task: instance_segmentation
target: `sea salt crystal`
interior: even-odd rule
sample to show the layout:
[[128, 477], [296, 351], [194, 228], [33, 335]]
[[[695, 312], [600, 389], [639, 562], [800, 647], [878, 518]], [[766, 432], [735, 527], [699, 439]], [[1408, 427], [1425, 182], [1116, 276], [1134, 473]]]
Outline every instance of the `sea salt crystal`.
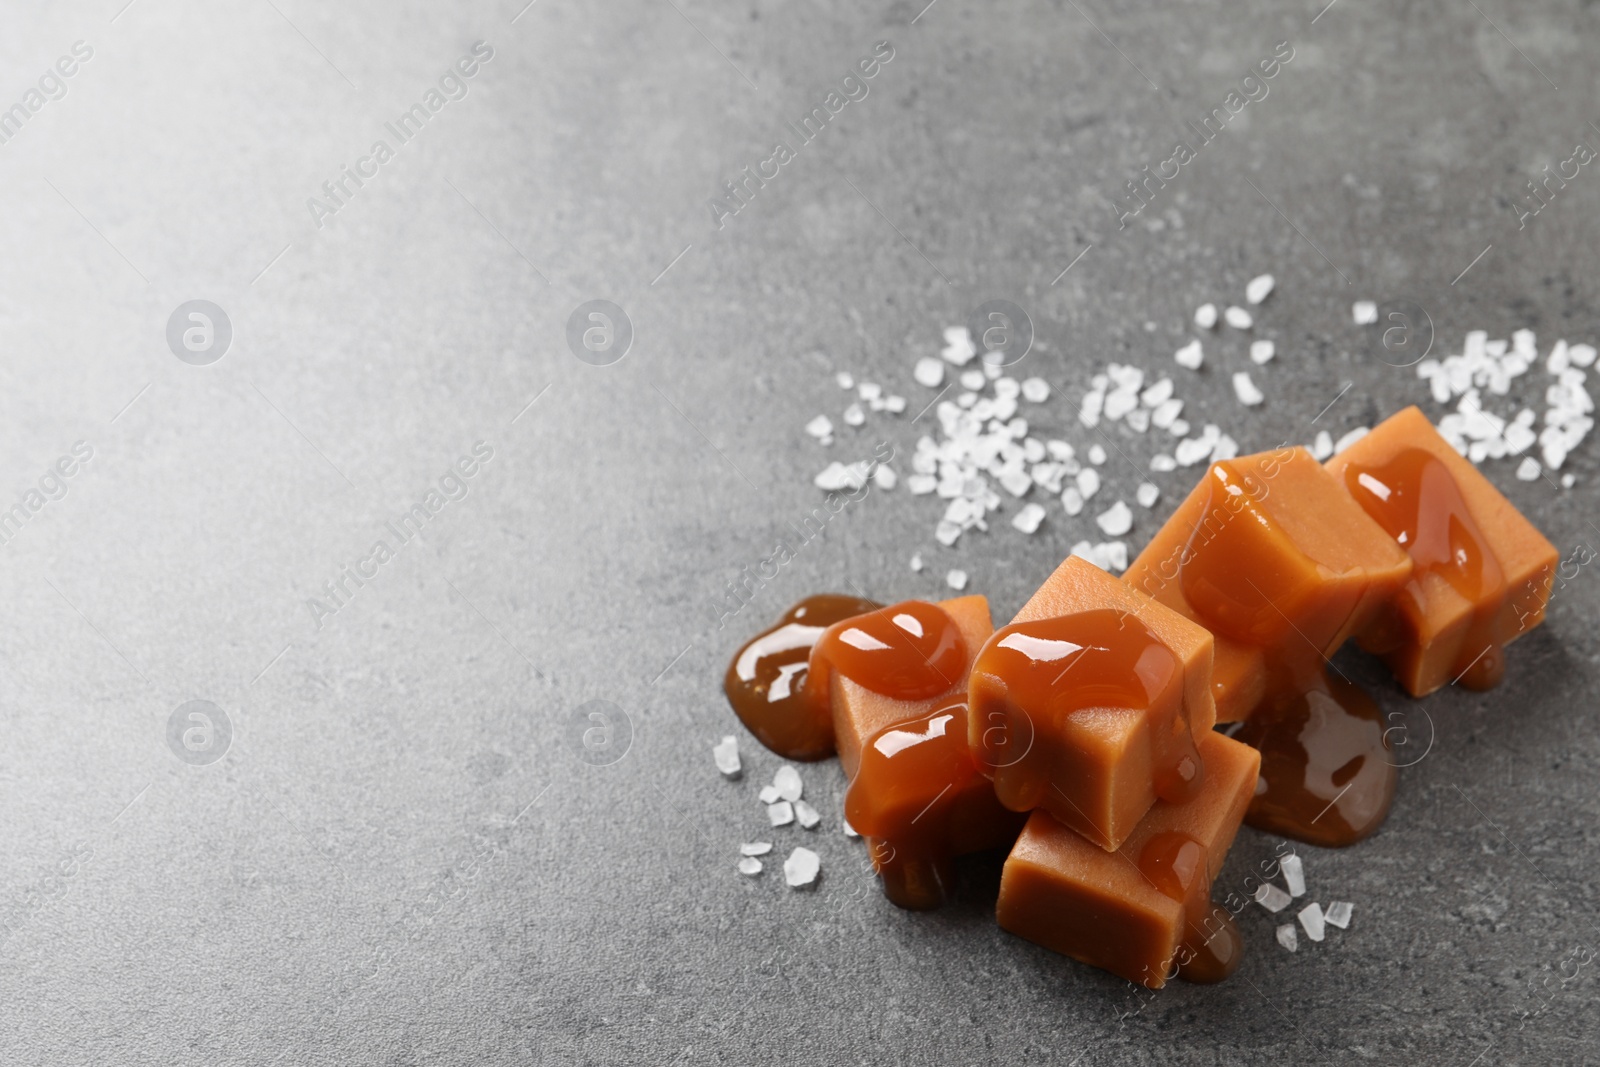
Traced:
[[1568, 360], [1574, 366], [1581, 368], [1587, 368], [1595, 362], [1596, 356], [1596, 347], [1586, 344], [1578, 344], [1571, 347], [1568, 351]]
[[1173, 456], [1163, 453], [1158, 453], [1152, 457], [1150, 464], [1151, 471], [1159, 473], [1170, 472], [1176, 469], [1177, 463]]
[[1110, 393], [1106, 398], [1104, 406], [1104, 412], [1105, 418], [1111, 421], [1118, 421], [1138, 407], [1138, 393], [1130, 389], [1119, 389]]
[[847, 820], [841, 820], [842, 824], [842, 831], [847, 838], [858, 838], [859, 834]]
[[1068, 486], [1063, 490], [1060, 498], [1063, 506], [1069, 516], [1075, 516], [1081, 513], [1084, 507], [1085, 503], [1082, 493], [1074, 486]]
[[1250, 280], [1246, 287], [1246, 296], [1247, 302], [1253, 305], [1260, 305], [1273, 290], [1275, 283], [1274, 275], [1268, 274], [1262, 274]]
[[1340, 453], [1370, 432], [1367, 427], [1357, 427], [1344, 435], [1336, 442], [1334, 450], [1335, 454]]
[[946, 362], [959, 366], [965, 365], [977, 352], [968, 328], [964, 326], [945, 327], [943, 334], [946, 344], [941, 351], [941, 356]]
[[803, 791], [803, 784], [800, 774], [792, 765], [784, 764], [777, 771], [774, 776], [773, 785], [782, 799], [786, 801], [794, 801], [801, 798]]
[[1051, 391], [1048, 383], [1045, 379], [1038, 377], [1031, 377], [1023, 381], [1021, 385], [1021, 394], [1023, 398], [1033, 403], [1042, 403], [1048, 399]]
[[1092, 498], [1099, 490], [1101, 482], [1098, 472], [1092, 468], [1084, 468], [1077, 474], [1076, 479], [1078, 490], [1085, 501]]
[[1159, 487], [1152, 483], [1145, 482], [1138, 486], [1136, 492], [1136, 500], [1143, 508], [1152, 508], [1158, 500], [1160, 495]]
[[854, 381], [852, 375], [847, 372], [840, 371], [835, 376], [836, 382], [841, 389], [850, 389], [854, 387]]
[[1179, 442], [1175, 449], [1175, 459], [1178, 465], [1186, 467], [1194, 465], [1209, 457], [1215, 445], [1202, 439], [1189, 438]]
[[1104, 465], [1108, 457], [1105, 449], [1100, 444], [1093, 444], [1088, 451], [1088, 457], [1091, 463], [1097, 466]]
[[1180, 416], [1184, 406], [1184, 400], [1177, 398], [1171, 398], [1160, 403], [1151, 413], [1151, 423], [1158, 428], [1165, 429], [1170, 429]]
[[793, 805], [788, 801], [780, 801], [767, 807], [767, 812], [770, 824], [774, 827], [785, 826], [793, 823], [795, 817]]
[[834, 427], [830, 419], [825, 415], [819, 415], [805, 425], [805, 432], [819, 440], [831, 437]]
[[959, 525], [942, 520], [937, 526], [935, 532], [935, 538], [946, 547], [952, 547], [961, 535], [962, 529]]
[[873, 481], [877, 488], [886, 491], [893, 490], [897, 484], [898, 477], [894, 470], [887, 465], [879, 464], [873, 470]]
[[738, 860], [737, 869], [743, 875], [752, 877], [760, 874], [763, 868], [761, 861], [752, 857], [747, 856]]
[[1168, 433], [1175, 437], [1184, 437], [1189, 433], [1190, 425], [1186, 420], [1180, 418], [1173, 421], [1167, 428]]
[[1196, 339], [1189, 344], [1177, 350], [1174, 355], [1174, 359], [1179, 365], [1192, 370], [1198, 369], [1203, 364], [1203, 355], [1200, 341]]
[[764, 855], [770, 852], [773, 846], [770, 842], [761, 841], [741, 844], [740, 849], [741, 855], [751, 857]]
[[1567, 473], [1562, 476], [1560, 483], [1563, 489], [1571, 489], [1576, 483], [1576, 475], [1572, 473]]
[[994, 380], [994, 393], [999, 398], [1004, 398], [1014, 399], [1021, 395], [1022, 389], [1021, 383], [1017, 379], [1007, 376], [1002, 376]]
[[923, 357], [917, 361], [913, 371], [913, 378], [920, 384], [929, 388], [936, 388], [942, 384], [945, 372], [943, 361], [932, 357]]
[[1227, 324], [1235, 329], [1246, 330], [1251, 329], [1253, 325], [1253, 318], [1247, 310], [1237, 306], [1229, 306], [1224, 313], [1224, 318]]
[[1314, 902], [1309, 904], [1298, 913], [1298, 919], [1311, 941], [1320, 942], [1324, 939], [1325, 933], [1324, 917], [1319, 903]]
[[1326, 431], [1319, 431], [1310, 449], [1314, 458], [1320, 462], [1330, 458], [1334, 453], [1334, 444], [1330, 434]]
[[815, 808], [804, 800], [797, 800], [793, 802], [795, 817], [803, 829], [813, 829], [819, 824], [821, 817]]
[[1257, 890], [1254, 897], [1257, 903], [1273, 913], [1279, 912], [1289, 905], [1292, 899], [1289, 895], [1273, 883], [1263, 883]]
[[1110, 508], [1100, 514], [1096, 519], [1096, 523], [1106, 535], [1113, 537], [1119, 537], [1126, 534], [1132, 528], [1132, 514], [1125, 502], [1119, 500]]
[[1129, 560], [1127, 545], [1122, 541], [1118, 540], [1097, 545], [1096, 549], [1105, 561], [1102, 565], [1103, 569], [1119, 574], [1127, 569]]
[[1251, 379], [1247, 372], [1239, 371], [1232, 374], [1232, 383], [1237, 398], [1244, 406], [1258, 406], [1264, 399], [1264, 395]]
[[892, 414], [902, 414], [906, 409], [908, 403], [906, 397], [895, 394], [892, 394], [884, 398], [883, 403], [885, 409]]
[[1347, 929], [1352, 916], [1353, 906], [1350, 902], [1336, 901], [1330, 903], [1324, 913], [1325, 922], [1329, 925], [1342, 929]]
[[1150, 411], [1143, 408], [1137, 408], [1127, 414], [1124, 421], [1129, 428], [1139, 433], [1144, 433], [1148, 428], [1150, 421]]
[[1005, 471], [999, 478], [1002, 486], [1015, 497], [1020, 497], [1024, 495], [1032, 488], [1033, 480], [1027, 472], [1018, 468], [1013, 468]]
[[937, 478], [930, 474], [914, 474], [908, 478], [908, 489], [914, 495], [926, 495], [934, 492], [938, 484]]
[[1174, 384], [1170, 377], [1163, 377], [1154, 384], [1145, 389], [1140, 395], [1140, 401], [1146, 408], [1157, 408], [1166, 403], [1173, 396]]
[[775, 803], [781, 799], [780, 795], [775, 786], [769, 785], [762, 787], [758, 793], [758, 798], [763, 805], [770, 805]]
[[1518, 479], [1527, 482], [1536, 481], [1540, 476], [1542, 469], [1538, 460], [1531, 456], [1527, 456], [1522, 459], [1515, 472]]
[[1251, 343], [1249, 352], [1250, 358], [1256, 365], [1263, 365], [1271, 361], [1275, 355], [1275, 343], [1270, 340], [1258, 340]]
[[858, 395], [862, 400], [870, 402], [881, 398], [882, 394], [882, 389], [879, 384], [870, 382], [862, 382], [859, 386], [858, 391]]
[[914, 553], [910, 561], [910, 567], [915, 572], [920, 572], [924, 569], [924, 564], [920, 553]]
[[1196, 308], [1193, 320], [1196, 326], [1202, 329], [1212, 329], [1218, 321], [1218, 311], [1215, 304], [1208, 303]]
[[1355, 301], [1352, 307], [1353, 320], [1356, 325], [1369, 325], [1377, 322], [1377, 307], [1375, 301]]
[[1296, 929], [1293, 924], [1286, 924], [1276, 927], [1276, 939], [1281, 946], [1291, 952], [1296, 952], [1298, 948], [1298, 938]]
[[718, 769], [728, 780], [736, 780], [743, 776], [736, 737], [732, 735], [724, 735], [718, 744], [713, 747], [713, 758]]
[[814, 884], [820, 871], [820, 860], [817, 853], [803, 847], [796, 847], [784, 862], [784, 872], [786, 883], [793, 888], [805, 888]]
[[961, 372], [959, 381], [962, 387], [968, 391], [979, 392], [985, 387], [986, 381], [981, 370], [976, 368]]
[[1297, 854], [1291, 853], [1283, 858], [1280, 862], [1280, 867], [1290, 896], [1297, 898], [1304, 895], [1306, 891], [1303, 863], [1301, 857]]
[[847, 465], [834, 461], [814, 478], [814, 485], [818, 488], [827, 491], [841, 491], [847, 489], [858, 489], [865, 484], [869, 465], [863, 462]]
[[1032, 534], [1036, 532], [1046, 515], [1045, 508], [1036, 503], [1028, 503], [1012, 518], [1012, 527], [1026, 534]]
[[951, 569], [946, 576], [946, 582], [949, 587], [957, 591], [964, 590], [968, 583], [968, 575], [964, 570], [958, 569]]
[[843, 412], [843, 421], [848, 425], [854, 427], [858, 427], [864, 424], [865, 420], [865, 414], [859, 403], [853, 403]]

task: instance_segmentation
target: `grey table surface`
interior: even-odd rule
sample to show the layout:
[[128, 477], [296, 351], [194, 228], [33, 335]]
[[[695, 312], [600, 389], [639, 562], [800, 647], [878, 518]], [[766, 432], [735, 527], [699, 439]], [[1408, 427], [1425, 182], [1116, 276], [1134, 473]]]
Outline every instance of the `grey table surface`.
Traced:
[[[834, 762], [804, 768], [822, 828], [769, 830], [754, 794], [779, 764], [744, 734], [745, 780], [720, 779], [708, 748], [736, 725], [719, 692], [729, 652], [800, 595], [855, 585], [879, 598], [938, 597], [956, 565], [1005, 619], [1092, 524], [1053, 508], [1038, 536], [998, 528], [939, 548], [934, 500], [878, 492], [845, 510], [736, 616], [718, 620], [724, 589], [822, 501], [812, 475], [887, 440], [905, 457], [928, 420], [910, 366], [985, 299], [1025, 307], [1039, 338], [1023, 369], [1058, 386], [1034, 424], [1088, 445], [1068, 402], [1108, 359], [1166, 372], [1196, 304], [1231, 300], [1263, 269], [1279, 279], [1255, 332], [1278, 339], [1260, 409], [1240, 409], [1228, 385], [1243, 345], [1220, 334], [1204, 371], [1181, 379], [1193, 419], [1219, 421], [1248, 450], [1368, 424], [1428, 394], [1349, 314], [1353, 299], [1412, 300], [1432, 319], [1438, 355], [1475, 328], [1595, 342], [1599, 179], [1587, 167], [1522, 229], [1513, 206], [1528, 181], [1597, 142], [1596, 8], [1576, 1], [1423, 3], [775, 2], [503, 0], [493, 3], [8, 2], [0, 19], [0, 107], [22, 106], [0, 148], [0, 506], [23, 508], [0, 547], [0, 715], [0, 1061], [6, 1064], [537, 1063], [1575, 1063], [1597, 1057], [1595, 688], [1600, 579], [1583, 567], [1557, 591], [1547, 626], [1515, 646], [1503, 688], [1410, 702], [1359, 654], [1339, 661], [1373, 690], [1415, 755], [1382, 833], [1343, 852], [1303, 848], [1313, 898], [1355, 903], [1352, 928], [1288, 954], [1258, 907], [1240, 916], [1250, 955], [1230, 983], [1149, 995], [997, 930], [997, 861], [971, 862], [950, 908], [912, 915], [887, 905], [838, 822], [844, 781]], [[1598, 542], [1593, 437], [1568, 461], [1573, 487], [1483, 469], [1569, 555]], [[1294, 57], [1125, 229], [1111, 204], [1283, 42]], [[881, 382], [913, 403], [822, 448], [801, 432], [813, 414], [843, 410], [836, 370]], [[567, 319], [592, 298], [620, 304], [635, 332], [624, 359], [595, 367], [568, 349]], [[825, 872], [814, 893], [734, 873], [739, 841], [815, 847]], [[197, 298], [225, 312], [232, 341], [176, 359], [168, 318]], [[791, 132], [883, 40], [893, 55], [810, 144]], [[794, 154], [738, 213], [718, 217], [711, 200], [785, 141]], [[1102, 493], [1130, 498], [1154, 441], [1123, 436]], [[1280, 842], [1243, 829], [1217, 888], [1235, 891]], [[437, 510], [404, 542], [389, 526], [435, 490]], [[428, 122], [404, 142], [387, 126], [420, 101]], [[1167, 506], [1192, 483], [1193, 469], [1157, 477]], [[1505, 398], [1541, 405], [1542, 368]], [[584, 707], [614, 704], [607, 734]]]

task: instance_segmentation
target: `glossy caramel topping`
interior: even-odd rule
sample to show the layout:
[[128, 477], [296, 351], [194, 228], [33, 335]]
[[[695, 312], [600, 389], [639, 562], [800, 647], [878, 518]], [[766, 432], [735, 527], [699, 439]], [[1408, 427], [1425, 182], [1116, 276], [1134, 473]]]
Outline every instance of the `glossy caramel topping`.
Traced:
[[1144, 844], [1138, 862], [1141, 873], [1162, 893], [1172, 899], [1182, 902], [1187, 900], [1199, 880], [1205, 878], [1206, 856], [1204, 845], [1187, 834], [1169, 831], [1155, 834]]
[[1184, 905], [1184, 934], [1173, 961], [1177, 976], [1191, 982], [1206, 983], [1222, 981], [1237, 968], [1243, 952], [1242, 940], [1230, 914], [1226, 910], [1213, 906], [1210, 900], [1206, 850], [1203, 844], [1184, 833], [1168, 831], [1152, 835], [1141, 851], [1138, 863], [1140, 871], [1160, 892]]
[[[1186, 720], [1177, 714], [1183, 688], [1180, 659], [1139, 619], [1126, 611], [1096, 609], [1065, 616], [1035, 620], [1005, 627], [986, 644], [973, 668], [974, 692], [982, 694], [985, 707], [1003, 693], [1005, 704], [1016, 709], [1036, 709], [1042, 721], [1027, 726], [1009, 722], [990, 722], [979, 736], [980, 758], [989, 768], [1011, 768], [1014, 774], [1023, 772], [1028, 749], [1050, 744], [1049, 724], [1108, 708], [1159, 709], [1167, 717], [1155, 725], [1155, 795], [1170, 802], [1189, 798], [1200, 785], [1202, 770]], [[1043, 792], [1044, 785], [1020, 790], [1024, 793]], [[1047, 773], [1046, 762], [1039, 762], [1039, 773]]]
[[807, 598], [789, 610], [777, 625], [755, 637], [737, 652], [725, 676], [725, 693], [741, 721], [765, 746], [788, 759], [820, 760], [834, 752], [833, 725], [825, 690], [820, 704], [808, 694], [807, 678], [809, 658], [813, 647], [831, 625], [879, 608], [873, 601], [840, 595], [824, 594]]
[[1503, 637], [1493, 632], [1493, 621], [1506, 594], [1506, 583], [1501, 565], [1472, 516], [1461, 491], [1446, 465], [1431, 452], [1416, 447], [1402, 450], [1382, 464], [1365, 466], [1352, 463], [1344, 470], [1347, 488], [1364, 510], [1411, 555], [1415, 569], [1406, 590], [1410, 611], [1419, 616], [1426, 613], [1422, 575], [1435, 574], [1449, 584], [1462, 598], [1478, 606], [1456, 667], [1465, 686], [1479, 691], [1497, 685], [1504, 673]]
[[1372, 834], [1387, 816], [1395, 791], [1398, 770], [1390, 760], [1383, 719], [1377, 706], [1360, 688], [1341, 679], [1326, 679], [1325, 684], [1282, 706], [1260, 709], [1231, 735], [1261, 751], [1261, 772], [1245, 821], [1255, 827], [1323, 847], [1342, 847]]
[[954, 621], [940, 606], [922, 601], [909, 601], [872, 611], [829, 627], [812, 649], [808, 687], [826, 705], [832, 670], [872, 691], [896, 700], [914, 701], [933, 698], [947, 692], [963, 680], [967, 661], [966, 642]]
[[1238, 968], [1243, 956], [1243, 940], [1232, 916], [1225, 908], [1211, 907], [1199, 926], [1190, 928], [1190, 932], [1183, 942], [1177, 957], [1179, 977], [1192, 983], [1215, 983], [1224, 980]]
[[1193, 527], [1183, 556], [1180, 577], [1184, 597], [1211, 629], [1248, 644], [1263, 645], [1279, 640], [1288, 626], [1285, 620], [1295, 614], [1295, 605], [1278, 601], [1292, 599], [1295, 575], [1264, 569], [1260, 546], [1268, 538], [1285, 545], [1294, 543], [1263, 507], [1254, 506], [1267, 499], [1271, 487], [1233, 461], [1213, 463], [1202, 482], [1210, 492], [1202, 512], [1207, 518]]

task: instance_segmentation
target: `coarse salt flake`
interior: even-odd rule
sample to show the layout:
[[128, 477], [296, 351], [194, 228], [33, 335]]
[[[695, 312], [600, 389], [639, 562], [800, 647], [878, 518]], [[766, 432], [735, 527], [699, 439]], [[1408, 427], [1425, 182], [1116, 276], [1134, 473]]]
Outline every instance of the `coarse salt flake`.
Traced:
[[1248, 303], [1252, 305], [1260, 305], [1273, 290], [1275, 283], [1274, 276], [1269, 273], [1260, 275], [1250, 280], [1246, 287], [1246, 298]]
[[1270, 912], [1275, 913], [1282, 911], [1292, 900], [1288, 893], [1272, 883], [1263, 883], [1257, 890], [1254, 896], [1255, 901]]
[[820, 813], [814, 807], [804, 800], [797, 800], [793, 802], [795, 816], [801, 827], [808, 830], [816, 828], [821, 819]]
[[1308, 937], [1314, 942], [1319, 942], [1323, 940], [1325, 935], [1325, 927], [1324, 918], [1320, 904], [1313, 901], [1300, 911], [1297, 916]]
[[1325, 922], [1329, 925], [1342, 929], [1347, 929], [1352, 916], [1353, 906], [1350, 902], [1340, 901], [1331, 902], [1325, 910], [1324, 915]]
[[775, 827], [793, 824], [795, 817], [793, 806], [789, 801], [780, 801], [767, 807], [767, 812], [770, 824]]
[[1196, 339], [1189, 344], [1177, 350], [1174, 355], [1174, 359], [1179, 365], [1192, 370], [1198, 369], [1203, 364], [1203, 354], [1200, 341]]
[[1158, 500], [1160, 495], [1159, 487], [1152, 483], [1144, 482], [1137, 487], [1136, 494], [1136, 500], [1143, 508], [1152, 508]]
[[818, 854], [804, 847], [796, 847], [784, 863], [785, 882], [792, 888], [805, 888], [814, 884], [820, 872], [820, 860]]
[[1377, 307], [1375, 302], [1364, 300], [1355, 302], [1352, 306], [1352, 315], [1355, 325], [1369, 325], [1377, 322]]
[[1519, 480], [1531, 482], [1537, 480], [1541, 474], [1542, 468], [1538, 460], [1532, 456], [1525, 456], [1516, 469], [1516, 476]]
[[1206, 303], [1197, 308], [1194, 314], [1193, 320], [1196, 326], [1202, 329], [1212, 329], [1218, 321], [1218, 311], [1214, 303]]
[[746, 843], [741, 844], [740, 849], [741, 854], [745, 856], [759, 856], [767, 854], [772, 850], [772, 846], [771, 842], [761, 841], [756, 842]]
[[738, 861], [737, 867], [740, 874], [752, 877], [760, 874], [763, 868], [761, 861], [753, 857], [747, 856]]
[[1280, 868], [1290, 896], [1297, 898], [1304, 895], [1306, 891], [1306, 886], [1302, 859], [1298, 854], [1292, 853], [1283, 858], [1280, 862]]
[[1126, 534], [1132, 528], [1132, 514], [1126, 503], [1120, 500], [1110, 508], [1100, 514], [1096, 519], [1096, 523], [1106, 535], [1113, 537], [1119, 537]]
[[713, 759], [719, 771], [729, 780], [738, 780], [742, 775], [742, 768], [738, 750], [737, 738], [732, 735], [725, 735], [713, 749]]
[[942, 384], [945, 372], [943, 361], [932, 357], [923, 357], [916, 362], [913, 372], [914, 380], [927, 388], [936, 388]]
[[765, 805], [770, 805], [778, 802], [781, 798], [776, 787], [770, 785], [762, 787], [758, 793], [758, 798], [761, 803]]
[[1291, 952], [1296, 952], [1298, 948], [1298, 938], [1296, 927], [1292, 924], [1284, 924], [1276, 927], [1276, 941], [1284, 948]]
[[1271, 361], [1275, 355], [1275, 343], [1271, 340], [1258, 340], [1252, 342], [1249, 351], [1250, 359], [1257, 365], [1263, 365]]
[[1247, 372], [1239, 371], [1232, 374], [1232, 382], [1235, 394], [1240, 403], [1246, 406], [1258, 406], [1264, 401], [1264, 395], [1259, 388], [1255, 385]]
[[1246, 330], [1251, 329], [1253, 325], [1253, 317], [1243, 308], [1236, 306], [1229, 306], [1224, 313], [1224, 318], [1227, 324], [1235, 329]]
[[776, 772], [772, 783], [781, 798], [786, 801], [794, 801], [801, 798], [803, 791], [803, 784], [799, 772], [791, 764], [783, 764]]
[[805, 431], [810, 435], [820, 440], [831, 436], [833, 431], [833, 422], [825, 415], [819, 415], [806, 424]]
[[1045, 508], [1036, 503], [1028, 503], [1013, 517], [1012, 526], [1023, 533], [1031, 535], [1037, 531], [1046, 514]]
[[968, 583], [968, 575], [966, 571], [959, 569], [952, 569], [947, 572], [946, 579], [947, 585], [952, 589], [959, 591], [964, 590]]
[[1021, 382], [1021, 394], [1024, 399], [1034, 403], [1041, 403], [1047, 400], [1050, 394], [1050, 386], [1045, 379], [1038, 377], [1031, 377]]

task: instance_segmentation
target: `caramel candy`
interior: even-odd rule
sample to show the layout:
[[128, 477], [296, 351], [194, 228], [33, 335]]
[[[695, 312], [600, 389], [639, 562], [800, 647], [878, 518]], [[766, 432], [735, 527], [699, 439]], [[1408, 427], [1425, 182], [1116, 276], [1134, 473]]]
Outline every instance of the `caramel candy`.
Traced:
[[1216, 641], [1213, 683], [1218, 721], [1240, 721], [1264, 703], [1281, 704], [1319, 685], [1326, 659], [1352, 634], [1369, 623], [1411, 575], [1411, 559], [1303, 448], [1287, 448], [1212, 464], [1203, 479], [1124, 574], [1124, 582], [1213, 631]]
[[1221, 867], [1254, 790], [1260, 756], [1254, 749], [1210, 730], [1196, 740], [1207, 772], [1198, 794], [1183, 803], [1158, 802], [1114, 854], [1098, 848], [1042, 810], [1033, 812], [1004, 865], [996, 915], [1002, 928], [1058, 952], [1152, 988], [1160, 988], [1175, 973], [1194, 980], [1220, 980], [1237, 965], [1240, 945], [1229, 915], [1210, 906], [1210, 888]]
[[[835, 664], [829, 674], [834, 742], [847, 779], [855, 778], [863, 746], [872, 736], [887, 727], [928, 714], [963, 697], [973, 657], [993, 631], [987, 598], [980, 595], [945, 600], [936, 605], [924, 604], [917, 610], [938, 608], [954, 627], [953, 632], [959, 639], [959, 656], [943, 641], [930, 642], [932, 663], [922, 659], [923, 670], [908, 660], [905, 672], [925, 681], [929, 676], [936, 679], [940, 687], [937, 692], [927, 692], [933, 685], [909, 691], [926, 695], [897, 697], [889, 682], [869, 678], [865, 673], [857, 673], [858, 680], [847, 675], [848, 664]], [[892, 621], [901, 604], [871, 613]], [[923, 619], [926, 637], [932, 637], [936, 620]], [[865, 616], [835, 626], [830, 633], [859, 620]], [[821, 657], [812, 658], [812, 670], [816, 673]], [[937, 668], [936, 673], [929, 674], [928, 668]]]
[[1108, 851], [1119, 847], [1157, 799], [1184, 800], [1199, 787], [1203, 771], [1192, 736], [1210, 732], [1216, 714], [1209, 689], [1212, 637], [1204, 628], [1146, 597], [1079, 557], [1068, 557], [1009, 625], [992, 636], [977, 657], [968, 690], [970, 745], [1004, 805], [1017, 812], [1043, 807], [1058, 821]]
[[967, 746], [967, 705], [958, 701], [931, 713], [887, 728], [874, 735], [860, 751], [859, 764], [846, 795], [845, 814], [851, 826], [868, 837], [871, 856], [889, 899], [904, 909], [936, 908], [948, 898], [953, 882], [953, 857], [990, 848], [1009, 847], [1015, 840], [1026, 816], [1003, 808]]
[[1326, 464], [1356, 502], [1411, 556], [1416, 568], [1375, 621], [1358, 635], [1362, 647], [1383, 657], [1409, 694], [1421, 697], [1458, 678], [1471, 689], [1486, 689], [1498, 684], [1504, 672], [1504, 646], [1542, 622], [1559, 553], [1472, 464], [1446, 442], [1417, 408], [1410, 407], [1396, 414]]

